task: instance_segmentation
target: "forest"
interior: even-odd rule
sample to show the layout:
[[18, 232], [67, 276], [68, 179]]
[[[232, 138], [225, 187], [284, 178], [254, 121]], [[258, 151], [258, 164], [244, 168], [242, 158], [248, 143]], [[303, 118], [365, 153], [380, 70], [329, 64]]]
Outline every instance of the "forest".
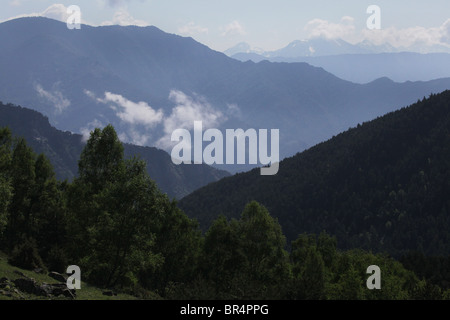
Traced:
[[274, 176], [262, 177], [257, 170], [237, 174], [200, 188], [179, 201], [180, 208], [190, 217], [199, 220], [201, 229], [206, 231], [217, 216], [222, 214], [229, 218], [238, 218], [246, 203], [255, 200], [267, 208], [273, 217], [277, 218], [289, 242], [304, 232], [318, 234], [324, 230], [329, 234], [336, 237], [340, 249], [358, 248], [375, 252], [385, 252], [398, 259], [412, 251], [417, 251], [429, 256], [450, 256], [450, 90], [439, 94], [425, 97], [412, 105], [358, 125], [311, 148], [281, 161], [279, 172]]
[[[363, 300], [450, 299], [450, 285], [446, 276], [450, 267], [450, 260], [445, 258], [433, 258], [414, 251], [398, 260], [385, 253], [376, 253], [356, 248], [340, 251], [336, 238], [324, 232], [315, 234], [301, 233], [292, 241], [288, 241], [279, 223], [264, 206], [255, 201], [248, 201], [237, 218], [230, 219], [220, 214], [206, 231], [201, 230], [197, 221], [188, 217], [178, 206], [176, 201], [161, 192], [146, 171], [146, 163], [136, 157], [124, 158], [124, 149], [114, 128], [110, 126], [92, 131], [80, 157], [77, 177], [71, 182], [57, 180], [51, 164], [43, 154], [35, 154], [23, 138], [13, 136], [8, 128], [0, 128], [0, 250], [9, 256], [9, 264], [26, 269], [42, 268], [48, 271], [64, 272], [68, 265], [79, 265], [84, 280], [94, 285], [129, 293], [143, 299], [194, 300], [236, 299], [309, 300]], [[369, 290], [365, 284], [369, 276], [366, 271], [371, 264], [381, 268], [381, 290]], [[434, 270], [435, 262], [439, 261], [439, 270]]]

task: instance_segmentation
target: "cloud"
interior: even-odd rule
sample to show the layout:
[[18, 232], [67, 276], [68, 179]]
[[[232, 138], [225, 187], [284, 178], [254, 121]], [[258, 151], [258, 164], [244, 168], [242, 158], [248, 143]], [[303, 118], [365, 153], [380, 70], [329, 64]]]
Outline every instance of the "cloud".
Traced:
[[[168, 98], [174, 105], [171, 112], [167, 117], [161, 109], [155, 110], [147, 102], [134, 102], [120, 95], [109, 92], [105, 92], [103, 98], [99, 98], [92, 92], [88, 90], [84, 90], [84, 94], [95, 101], [109, 106], [115, 113], [125, 126], [120, 126], [123, 130], [119, 133], [119, 137], [122, 141], [144, 146], [154, 142], [155, 145], [166, 150], [170, 149], [174, 144], [171, 140], [172, 133], [177, 129], [193, 130], [194, 121], [202, 121], [203, 129], [216, 128], [230, 117], [240, 117], [240, 110], [238, 106], [233, 104], [229, 104], [225, 115], [220, 111], [213, 108], [204, 97], [196, 95], [191, 97], [181, 91], [175, 90], [171, 91]], [[97, 120], [85, 127], [81, 129], [84, 136], [88, 136], [91, 130], [102, 123]], [[152, 141], [150, 135], [148, 134], [150, 129], [158, 129], [152, 132], [160, 132], [158, 136]], [[138, 126], [145, 126], [144, 130]], [[159, 131], [159, 125], [163, 127]]]
[[233, 21], [224, 27], [222, 29], [221, 27], [222, 31], [221, 35], [224, 36], [230, 36], [245, 35], [246, 33], [245, 29], [244, 28], [237, 20]]
[[344, 16], [339, 23], [333, 23], [326, 20], [318, 19], [314, 19], [310, 21], [306, 24], [305, 29], [309, 34], [309, 38], [314, 38], [319, 37], [329, 39], [345, 38], [355, 33], [354, 19], [348, 16]]
[[242, 119], [242, 113], [238, 105], [236, 104], [228, 104], [226, 114], [231, 118]]
[[67, 7], [66, 7], [62, 4], [54, 4], [47, 8], [42, 14], [43, 17], [47, 17], [48, 18], [58, 20], [66, 23], [70, 15], [67, 12]]
[[[53, 4], [46, 9], [42, 12], [38, 12], [27, 14], [23, 14], [9, 18], [4, 21], [7, 21], [27, 17], [44, 17], [60, 21], [66, 23], [71, 15], [66, 12], [68, 8], [62, 4]], [[126, 8], [119, 8], [114, 14], [112, 20], [105, 21], [100, 24], [102, 26], [118, 25], [123, 26], [128, 26], [133, 25], [143, 27], [150, 26], [150, 24], [146, 21], [133, 18]], [[93, 25], [95, 24], [89, 23], [82, 19], [81, 23], [88, 25]], [[125, 1], [119, 1], [110, 1], [111, 5], [114, 3], [119, 4]], [[17, 0], [14, 0], [15, 5], [19, 5], [22, 3]], [[81, 9], [81, 14], [83, 12]]]
[[[53, 4], [41, 12], [30, 13], [28, 14], [23, 14], [6, 19], [5, 21], [28, 17], [43, 17], [60, 21], [66, 23], [71, 14], [68, 14], [67, 11], [68, 7], [67, 7], [62, 4]], [[14, 2], [17, 6], [22, 4], [22, 2], [16, 0], [12, 2]], [[82, 24], [89, 24], [82, 19]]]
[[[6, 21], [27, 17], [44, 17], [57, 20], [59, 21], [66, 22], [69, 16], [69, 14], [67, 14], [67, 7], [66, 7], [62, 4], [53, 4], [43, 11], [41, 12], [32, 13], [28, 14], [23, 14], [9, 18]], [[20, 1], [15, 0], [10, 4], [18, 6], [22, 4]]]
[[106, 21], [101, 24], [102, 25], [115, 25], [126, 26], [133, 25], [143, 27], [149, 26], [150, 25], [148, 22], [141, 20], [136, 19], [132, 17], [130, 13], [125, 9], [118, 9], [120, 10], [116, 11], [112, 20], [113, 21]]
[[82, 135], [82, 140], [84, 143], [87, 142], [90, 137], [90, 133], [95, 129], [98, 128], [102, 128], [104, 127], [103, 123], [96, 119], [93, 119], [95, 120], [91, 122], [86, 125], [88, 126], [80, 128], [80, 131]]
[[[95, 101], [109, 106], [114, 111], [116, 116], [122, 121], [126, 130], [118, 134], [121, 141], [143, 146], [149, 144], [150, 136], [148, 133], [149, 129], [153, 129], [163, 121], [164, 114], [161, 109], [157, 110], [153, 109], [148, 103], [142, 101], [138, 102], [134, 102], [122, 96], [122, 95], [109, 92], [104, 92], [104, 98], [99, 98], [92, 92], [85, 89], [84, 91], [85, 95]], [[86, 128], [82, 128], [82, 133], [85, 134], [90, 132], [92, 125], [102, 124], [96, 120], [91, 126], [89, 124]], [[144, 129], [138, 129], [138, 126], [144, 126]]]
[[388, 44], [398, 49], [418, 48], [422, 52], [424, 53], [433, 51], [433, 46], [438, 46], [450, 48], [450, 18], [439, 27], [433, 27], [427, 28], [419, 26], [401, 29], [398, 29], [394, 27], [385, 28], [380, 30], [362, 30], [362, 38], [371, 42], [377, 45]]
[[49, 102], [52, 103], [56, 110], [56, 114], [61, 114], [66, 108], [70, 106], [71, 102], [63, 96], [63, 95], [60, 91], [56, 90], [54, 90], [51, 92], [44, 90], [42, 86], [40, 84], [36, 84], [38, 85], [35, 85], [35, 89], [39, 95], [40, 97], [45, 99]]
[[188, 24], [184, 26], [179, 28], [178, 31], [180, 34], [187, 35], [204, 34], [208, 34], [209, 31], [208, 28], [202, 27], [198, 25], [197, 25], [193, 22], [189, 22]]
[[146, 21], [133, 18], [129, 12], [125, 9], [123, 8], [116, 11], [112, 20], [110, 21], [105, 21], [100, 24], [103, 26], [116, 25], [125, 26], [129, 26], [131, 25], [143, 27], [150, 26], [150, 24]]
[[[105, 92], [105, 95], [103, 99], [98, 98], [97, 101], [105, 104], [112, 103], [111, 108], [116, 112], [116, 116], [126, 123], [134, 125], [144, 125], [151, 128], [158, 124], [162, 121], [164, 115], [161, 109], [156, 111], [149, 105], [145, 102], [141, 101], [136, 103], [127, 99], [121, 95], [109, 92]], [[86, 90], [85, 93], [89, 96], [93, 97], [92, 93]]]
[[450, 48], [450, 18], [438, 27], [431, 27], [427, 28], [418, 26], [401, 29], [394, 27], [383, 28], [379, 30], [370, 30], [366, 28], [358, 31], [355, 26], [355, 21], [353, 17], [346, 16], [341, 19], [339, 23], [334, 23], [326, 20], [318, 19], [313, 19], [306, 24], [305, 28], [310, 38], [314, 38], [319, 37], [329, 39], [342, 39], [351, 43], [355, 43], [363, 41], [367, 41], [376, 45], [389, 45], [398, 49], [421, 48], [423, 52], [432, 51], [431, 47], [436, 46], [442, 46]]
[[445, 43], [450, 44], [450, 19], [447, 19], [440, 28], [441, 42]]
[[118, 136], [120, 140], [126, 142], [139, 146], [147, 146], [151, 137], [147, 134], [143, 134], [133, 128], [131, 128], [124, 132], [120, 133]]
[[202, 121], [203, 129], [214, 128], [220, 125], [226, 118], [220, 111], [216, 110], [202, 97], [197, 96], [193, 98], [180, 91], [172, 90], [169, 96], [170, 100], [175, 103], [175, 107], [173, 108], [170, 116], [165, 118], [163, 122], [164, 131], [165, 135], [157, 142], [157, 146], [166, 149], [172, 146], [171, 137], [173, 131], [180, 129], [193, 130], [194, 121]]

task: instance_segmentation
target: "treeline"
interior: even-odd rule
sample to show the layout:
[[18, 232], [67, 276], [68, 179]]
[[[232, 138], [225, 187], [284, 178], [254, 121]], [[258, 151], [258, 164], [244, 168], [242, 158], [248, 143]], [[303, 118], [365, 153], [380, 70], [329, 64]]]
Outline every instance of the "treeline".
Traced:
[[[45, 156], [35, 154], [23, 138], [13, 138], [8, 128], [0, 129], [0, 249], [8, 254], [10, 263], [23, 268], [64, 272], [68, 265], [80, 265], [83, 280], [99, 286], [132, 293], [142, 298], [193, 299], [450, 299], [450, 290], [419, 277], [389, 256], [357, 250], [338, 251], [336, 239], [324, 233], [317, 235], [300, 234], [296, 240], [288, 244], [279, 224], [262, 205], [253, 201], [246, 205], [239, 219], [227, 220], [223, 215], [217, 218], [206, 233], [202, 234], [196, 221], [190, 219], [177, 207], [177, 203], [162, 193], [147, 173], [144, 162], [136, 158], [125, 159], [122, 145], [113, 127], [93, 131], [79, 159], [79, 176], [71, 183], [57, 180], [50, 162]], [[381, 290], [370, 290], [366, 287], [367, 269], [372, 264], [381, 268]]]

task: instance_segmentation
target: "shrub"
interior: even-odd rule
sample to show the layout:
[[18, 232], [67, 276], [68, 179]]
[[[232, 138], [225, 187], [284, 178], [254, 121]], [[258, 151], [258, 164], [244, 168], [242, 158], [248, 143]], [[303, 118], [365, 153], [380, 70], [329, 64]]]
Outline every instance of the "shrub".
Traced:
[[14, 266], [25, 269], [32, 270], [37, 268], [46, 269], [44, 264], [38, 252], [36, 242], [32, 239], [26, 239], [22, 244], [15, 246], [8, 260], [9, 263]]

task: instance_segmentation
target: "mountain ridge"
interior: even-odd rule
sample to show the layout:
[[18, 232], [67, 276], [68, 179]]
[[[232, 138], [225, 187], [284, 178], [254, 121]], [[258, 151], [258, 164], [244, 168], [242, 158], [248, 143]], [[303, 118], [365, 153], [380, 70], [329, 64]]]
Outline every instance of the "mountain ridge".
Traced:
[[[397, 53], [355, 54], [327, 55], [328, 56], [305, 57], [291, 57], [293, 58], [279, 56], [267, 57], [254, 53], [236, 53], [231, 57], [240, 61], [246, 61], [250, 60], [256, 63], [265, 60], [273, 62], [287, 62], [291, 63], [300, 62], [305, 62], [311, 65], [322, 68], [342, 79], [356, 83], [362, 84], [369, 83], [381, 77], [387, 77], [396, 82], [419, 81], [427, 81], [444, 78], [450, 75], [450, 53], [433, 53], [423, 54], [411, 52], [399, 52]], [[364, 70], [364, 72], [354, 72], [354, 70]]]
[[[25, 18], [0, 24], [0, 36], [4, 49], [0, 54], [0, 99], [37, 110], [48, 117], [52, 125], [62, 130], [79, 133], [97, 124], [112, 124], [124, 142], [162, 148], [169, 152], [170, 135], [176, 127], [192, 130], [194, 120], [203, 120], [206, 127], [222, 130], [233, 128], [280, 129], [280, 158], [290, 156], [357, 124], [411, 103], [424, 96], [450, 88], [450, 77], [431, 82], [355, 84], [341, 79], [324, 69], [301, 63], [240, 62], [188, 38], [166, 33], [155, 27], [83, 27], [79, 30], [68, 30], [64, 23], [46, 19]], [[250, 170], [253, 166], [238, 169], [232, 166], [215, 166], [231, 172]]]

